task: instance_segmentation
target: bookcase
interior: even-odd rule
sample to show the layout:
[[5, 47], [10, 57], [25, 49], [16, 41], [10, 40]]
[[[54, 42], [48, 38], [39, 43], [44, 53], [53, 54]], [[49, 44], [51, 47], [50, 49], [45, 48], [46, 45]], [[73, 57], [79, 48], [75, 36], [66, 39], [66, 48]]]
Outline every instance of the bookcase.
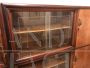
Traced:
[[[24, 6], [16, 5], [5, 5], [1, 4], [0, 7], [1, 7], [0, 10], [2, 14], [2, 22], [1, 28], [2, 26], [2, 31], [5, 31], [3, 35], [3, 41], [5, 46], [4, 46], [8, 51], [6, 55], [8, 61], [6, 61], [7, 66], [10, 68], [14, 67], [15, 68], [72, 68], [73, 55], [74, 55], [73, 49], [75, 48], [76, 39], [77, 29], [77, 23], [78, 9], [70, 7], [71, 6], [62, 6], [56, 5], [58, 6], [50, 5], [27, 5], [29, 6], [22, 5]], [[12, 63], [13, 65], [9, 64]]]

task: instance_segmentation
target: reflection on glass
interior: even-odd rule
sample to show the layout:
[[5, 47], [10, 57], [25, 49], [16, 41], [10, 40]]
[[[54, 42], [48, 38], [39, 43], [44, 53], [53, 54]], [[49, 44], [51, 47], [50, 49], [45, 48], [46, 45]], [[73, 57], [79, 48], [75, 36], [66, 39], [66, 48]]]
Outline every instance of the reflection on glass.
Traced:
[[15, 41], [17, 46], [17, 50], [19, 47], [19, 49], [26, 50], [43, 50], [54, 49], [58, 48], [63, 47], [70, 44], [71, 42], [71, 36], [72, 26], [73, 16], [73, 12], [69, 11], [64, 11], [66, 12], [62, 11], [64, 12], [60, 11], [62, 12], [14, 12], [12, 13], [13, 21], [13, 30]]

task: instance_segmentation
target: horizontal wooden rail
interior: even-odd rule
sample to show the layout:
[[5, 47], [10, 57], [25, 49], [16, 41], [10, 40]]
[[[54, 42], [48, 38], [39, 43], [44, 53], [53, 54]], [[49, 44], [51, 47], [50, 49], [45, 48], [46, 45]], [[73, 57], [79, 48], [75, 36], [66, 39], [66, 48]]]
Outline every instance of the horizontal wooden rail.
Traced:
[[33, 60], [35, 62], [39, 60], [41, 60], [46, 56], [50, 56], [58, 54], [62, 54], [68, 52], [72, 51], [70, 52], [72, 52], [73, 48], [72, 46], [68, 46], [66, 47], [60, 48], [53, 50], [49, 50], [42, 53], [30, 56], [22, 58], [16, 60], [15, 64], [18, 65], [22, 65], [27, 64], [32, 62], [29, 61]]

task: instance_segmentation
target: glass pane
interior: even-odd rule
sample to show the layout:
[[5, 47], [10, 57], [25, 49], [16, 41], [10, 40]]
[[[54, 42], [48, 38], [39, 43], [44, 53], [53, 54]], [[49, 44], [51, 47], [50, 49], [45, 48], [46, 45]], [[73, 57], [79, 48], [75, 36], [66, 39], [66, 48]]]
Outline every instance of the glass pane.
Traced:
[[71, 36], [72, 26], [73, 16], [73, 12], [67, 11], [63, 12], [65, 11], [61, 12], [63, 11], [59, 12], [22, 12], [24, 11], [20, 12], [16, 12], [16, 11], [12, 13], [13, 20], [12, 27], [13, 25], [13, 30], [15, 41], [15, 43], [17, 47], [17, 49], [20, 49], [26, 51], [24, 50], [28, 50], [31, 51], [27, 53], [21, 52], [23, 53], [19, 53], [19, 54], [21, 57], [35, 54], [40, 53], [47, 50], [52, 49], [54, 49], [66, 46], [66, 45], [70, 45], [71, 41]]
[[50, 13], [51, 19], [50, 17], [51, 20], [50, 25], [50, 29], [52, 29], [50, 32], [50, 39], [51, 37], [50, 43], [52, 44], [50, 44], [53, 49], [53, 47], [56, 48], [68, 45], [70, 45], [71, 41], [72, 25], [73, 17], [73, 12], [66, 12], [62, 11], [64, 12], [54, 12]]
[[45, 45], [46, 44], [42, 44], [46, 42], [44, 42], [45, 40], [44, 41], [45, 37], [45, 31], [44, 33], [45, 29], [45, 18], [43, 17], [45, 17], [43, 12], [15, 12], [17, 13], [12, 13], [14, 14], [13, 17], [13, 28], [14, 26], [13, 30], [15, 35], [15, 39], [18, 39], [19, 43], [17, 44], [17, 40], [15, 40], [17, 45], [18, 45], [18, 47], [21, 46], [24, 48], [22, 49], [30, 49], [30, 50], [43, 48]]
[[43, 68], [69, 68], [69, 55], [70, 54], [66, 53], [62, 55], [57, 54], [53, 56], [49, 57], [51, 56], [45, 57], [45, 58], [43, 62]]
[[45, 49], [46, 38], [44, 37], [46, 36], [45, 31], [45, 12], [13, 12], [12, 17], [13, 15], [13, 31], [15, 39], [16, 45], [17, 45], [17, 49], [28, 50], [31, 52], [24, 52], [20, 53], [20, 54], [19, 58], [20, 57], [28, 56], [32, 54], [31, 51], [35, 51], [35, 53], [33, 52], [35, 54], [39, 52], [39, 51], [36, 50], [41, 50]]
[[[69, 68], [69, 61], [70, 63], [69, 58], [69, 53], [65, 53], [65, 54], [60, 55], [62, 54], [58, 54], [50, 56], [46, 56], [43, 58], [44, 59], [36, 62], [32, 62], [31, 64], [24, 65], [26, 66], [22, 66], [19, 68]], [[31, 61], [30, 60], [30, 62], [31, 62]]]

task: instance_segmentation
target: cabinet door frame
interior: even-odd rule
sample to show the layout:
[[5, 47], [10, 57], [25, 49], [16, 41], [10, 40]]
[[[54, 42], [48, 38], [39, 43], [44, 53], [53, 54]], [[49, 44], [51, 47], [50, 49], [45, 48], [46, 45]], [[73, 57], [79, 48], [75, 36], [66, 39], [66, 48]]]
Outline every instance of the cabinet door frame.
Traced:
[[[59, 11], [70, 11], [74, 12], [72, 26], [72, 33], [71, 31], [72, 35], [71, 38], [72, 36], [71, 44], [69, 45], [74, 46], [75, 46], [76, 39], [77, 25], [76, 17], [78, 16], [76, 16], [77, 10], [74, 8], [69, 7], [67, 8], [68, 7], [64, 8], [66, 7], [54, 6], [40, 6], [42, 5], [38, 6], [34, 5], [36, 6], [29, 5], [31, 6], [18, 6], [8, 5], [4, 5], [4, 10], [7, 16], [6, 15], [7, 23], [8, 31], [10, 35], [10, 38], [9, 43], [11, 39], [11, 45], [13, 45], [12, 48], [15, 49], [14, 38], [14, 36], [12, 32], [12, 18], [11, 13], [14, 11], [12, 10], [17, 11], [23, 11], [21, 10], [26, 11], [32, 11], [30, 12], [35, 11], [33, 12], [37, 11], [41, 12], [42, 10], [44, 12], [49, 11], [54, 11], [52, 12]], [[44, 8], [45, 8], [46, 9], [44, 9]], [[39, 10], [38, 11], [38, 9], [39, 9]], [[42, 9], [42, 8], [43, 8], [43, 9]]]

